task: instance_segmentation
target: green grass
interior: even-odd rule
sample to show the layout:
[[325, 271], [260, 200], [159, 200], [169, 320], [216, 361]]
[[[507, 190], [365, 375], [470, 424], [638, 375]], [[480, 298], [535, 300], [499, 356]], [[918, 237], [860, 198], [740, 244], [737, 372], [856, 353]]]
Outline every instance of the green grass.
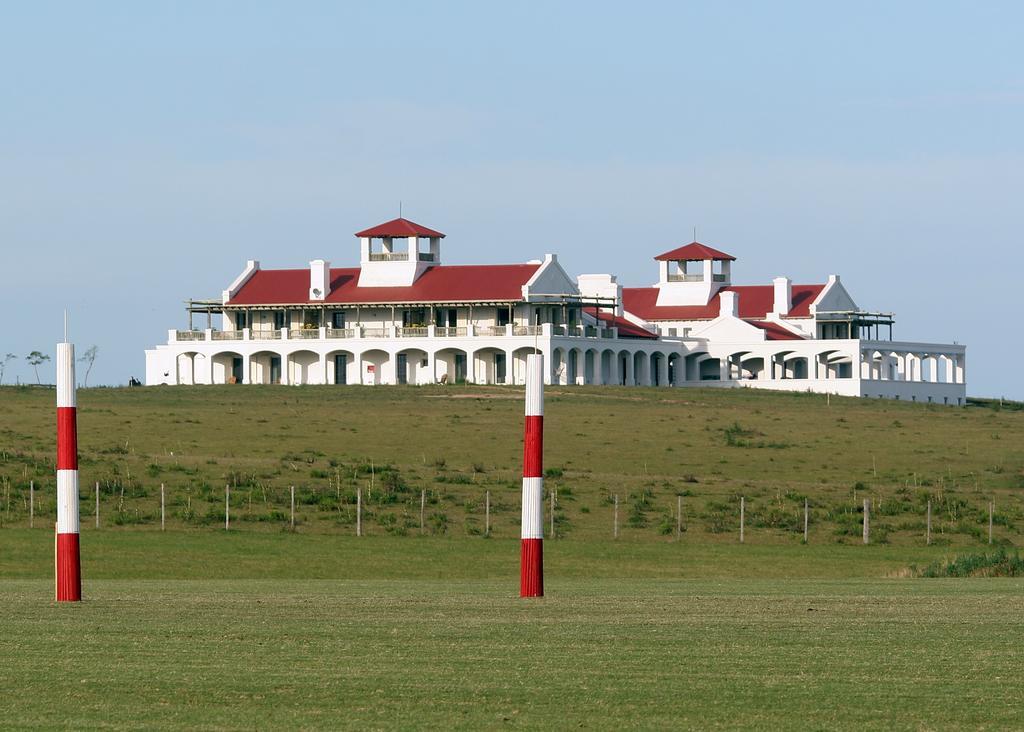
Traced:
[[[619, 496], [622, 539], [663, 542], [674, 532], [677, 496], [683, 495], [685, 542], [733, 542], [737, 540], [740, 496], [745, 496], [748, 543], [797, 543], [802, 539], [803, 499], [811, 504], [811, 543], [858, 543], [863, 498], [872, 500], [874, 540], [900, 545], [923, 545], [925, 505], [933, 502], [933, 540], [946, 545], [969, 546], [987, 542], [988, 501], [995, 498], [995, 539], [1002, 543], [1017, 543], [1024, 513], [1024, 412], [984, 407], [951, 408], [934, 405], [734, 390], [600, 388], [549, 388], [546, 412], [546, 487], [558, 491], [557, 534], [573, 539], [609, 539], [612, 532], [612, 497]], [[354, 534], [356, 491], [362, 491], [367, 534], [419, 535], [421, 490], [427, 496], [425, 532], [438, 535], [479, 537], [484, 531], [484, 495], [491, 492], [493, 536], [518, 536], [522, 416], [521, 390], [498, 387], [224, 387], [80, 390], [79, 405], [83, 521], [94, 519], [93, 485], [101, 484], [101, 519], [106, 528], [159, 526], [159, 485], [166, 484], [169, 527], [216, 529], [223, 525], [225, 484], [232, 485], [232, 518], [239, 530], [278, 532], [289, 524], [289, 486], [296, 486], [298, 530], [305, 533]], [[45, 389], [0, 387], [0, 527], [28, 525], [28, 483], [35, 480], [40, 518], [53, 514], [53, 392]]]
[[[1024, 657], [1015, 640], [1024, 631], [1024, 580], [1017, 578], [917, 579], [917, 568], [959, 566], [956, 558], [987, 545], [987, 503], [994, 496], [996, 549], [1017, 543], [1023, 515], [1024, 413], [1012, 409], [931, 407], [926, 405], [719, 390], [565, 389], [547, 391], [546, 485], [558, 489], [558, 539], [545, 541], [546, 598], [517, 598], [521, 394], [504, 388], [206, 388], [83, 390], [80, 394], [82, 486], [102, 482], [102, 528], [93, 527], [91, 494], [81, 501], [85, 603], [59, 606], [53, 602], [53, 393], [38, 389], [0, 388], [0, 728], [100, 727], [113, 728], [674, 728], [863, 729], [1014, 728], [1024, 716], [1024, 704], [1013, 691]], [[873, 500], [873, 545], [861, 545], [859, 503]], [[353, 536], [355, 489], [364, 490], [366, 537]], [[168, 532], [158, 531], [159, 484], [168, 485]], [[233, 485], [232, 531], [223, 531], [223, 483]], [[287, 530], [287, 490], [297, 487], [298, 530]], [[27, 529], [27, 486], [38, 485], [36, 529]], [[738, 499], [747, 498], [746, 544], [737, 543]], [[810, 543], [801, 543], [803, 498], [813, 506]], [[486, 490], [492, 492], [493, 534], [481, 536]], [[610, 539], [613, 495], [620, 496], [620, 539]], [[683, 495], [685, 534], [674, 538], [676, 495]], [[924, 545], [924, 505], [933, 504], [933, 546]], [[428, 523], [422, 536], [418, 524], [420, 490], [428, 491]]]
[[509, 540], [366, 538], [198, 532], [96, 532], [83, 534], [85, 603], [55, 606], [46, 562], [47, 532], [5, 531], [0, 603], [5, 609], [0, 645], [0, 688], [9, 690], [0, 706], [0, 727], [351, 728], [685, 728], [902, 729], [1017, 726], [1024, 704], [1012, 691], [1024, 654], [1013, 640], [1024, 632], [1024, 581], [992, 579], [893, 579], [908, 557], [922, 561], [942, 555], [936, 548], [743, 546], [632, 543], [548, 542], [546, 598], [532, 601], [517, 598], [517, 542]]

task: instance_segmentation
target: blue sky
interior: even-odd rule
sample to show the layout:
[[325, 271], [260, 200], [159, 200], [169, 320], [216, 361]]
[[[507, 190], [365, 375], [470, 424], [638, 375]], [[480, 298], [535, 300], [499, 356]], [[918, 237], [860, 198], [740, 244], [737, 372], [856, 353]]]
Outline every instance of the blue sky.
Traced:
[[[446, 232], [446, 262], [516, 262], [556, 251], [570, 273], [615, 272], [626, 285], [650, 284], [657, 276], [652, 256], [686, 242], [696, 225], [700, 240], [736, 255], [734, 281], [761, 284], [782, 273], [812, 283], [838, 272], [861, 307], [897, 312], [896, 338], [967, 343], [969, 394], [1024, 398], [1024, 384], [1010, 365], [1024, 358], [1016, 321], [1024, 212], [1024, 56], [1020, 41], [1024, 7], [1017, 3], [521, 3], [512, 8], [493, 3], [33, 3], [8, 4], [0, 14], [0, 307], [8, 316], [0, 352], [54, 351], [66, 305], [80, 351], [94, 343], [101, 351], [91, 381], [119, 384], [144, 373], [144, 352], [184, 323], [183, 298], [216, 296], [252, 257], [269, 266], [302, 266], [314, 257], [349, 266], [358, 259], [354, 231], [396, 216], [399, 199], [408, 217]], [[35, 378], [22, 358], [9, 366], [6, 380]]]

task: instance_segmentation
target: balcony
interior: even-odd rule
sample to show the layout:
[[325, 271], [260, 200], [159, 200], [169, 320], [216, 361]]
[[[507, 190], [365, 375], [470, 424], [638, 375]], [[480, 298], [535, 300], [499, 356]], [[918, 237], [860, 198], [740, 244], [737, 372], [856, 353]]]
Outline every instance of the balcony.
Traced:
[[703, 282], [703, 274], [690, 274], [674, 273], [668, 275], [668, 282]]
[[404, 262], [409, 260], [408, 252], [395, 252], [391, 253], [383, 252], [378, 253], [369, 253], [369, 261], [374, 262], [394, 262], [399, 261]]
[[538, 325], [513, 325], [497, 326], [475, 325], [452, 327], [418, 326], [410, 327], [376, 324], [372, 326], [356, 325], [346, 328], [303, 328], [219, 330], [169, 330], [168, 342], [204, 342], [288, 340], [305, 341], [333, 339], [356, 339], [457, 338], [554, 337], [600, 339], [613, 339], [618, 337], [617, 329], [594, 326], [575, 325], [571, 326], [546, 324]]

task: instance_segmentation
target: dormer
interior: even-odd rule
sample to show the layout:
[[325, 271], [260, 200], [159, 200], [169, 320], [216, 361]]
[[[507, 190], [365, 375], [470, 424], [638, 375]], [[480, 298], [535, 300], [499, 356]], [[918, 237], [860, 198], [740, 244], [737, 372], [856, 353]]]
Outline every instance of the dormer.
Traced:
[[686, 305], [706, 305], [720, 289], [731, 284], [731, 264], [735, 257], [695, 241], [655, 257], [659, 265], [659, 281], [655, 286], [659, 289], [657, 306]]
[[446, 235], [402, 218], [399, 218], [357, 233], [360, 243], [360, 264], [359, 287], [383, 287], [410, 286], [431, 266], [440, 265], [440, 240]]

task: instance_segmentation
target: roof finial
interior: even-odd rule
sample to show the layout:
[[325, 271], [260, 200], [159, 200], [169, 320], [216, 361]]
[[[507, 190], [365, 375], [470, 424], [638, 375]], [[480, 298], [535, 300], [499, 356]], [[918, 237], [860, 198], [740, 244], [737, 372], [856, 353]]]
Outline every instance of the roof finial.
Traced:
[[399, 218], [401, 218], [403, 217], [402, 210], [402, 202], [400, 198], [399, 205]]
[[697, 228], [694, 224], [693, 229], [693, 241], [696, 242], [697, 240]]
[[68, 343], [68, 312], [65, 307], [64, 314], [64, 343]]

